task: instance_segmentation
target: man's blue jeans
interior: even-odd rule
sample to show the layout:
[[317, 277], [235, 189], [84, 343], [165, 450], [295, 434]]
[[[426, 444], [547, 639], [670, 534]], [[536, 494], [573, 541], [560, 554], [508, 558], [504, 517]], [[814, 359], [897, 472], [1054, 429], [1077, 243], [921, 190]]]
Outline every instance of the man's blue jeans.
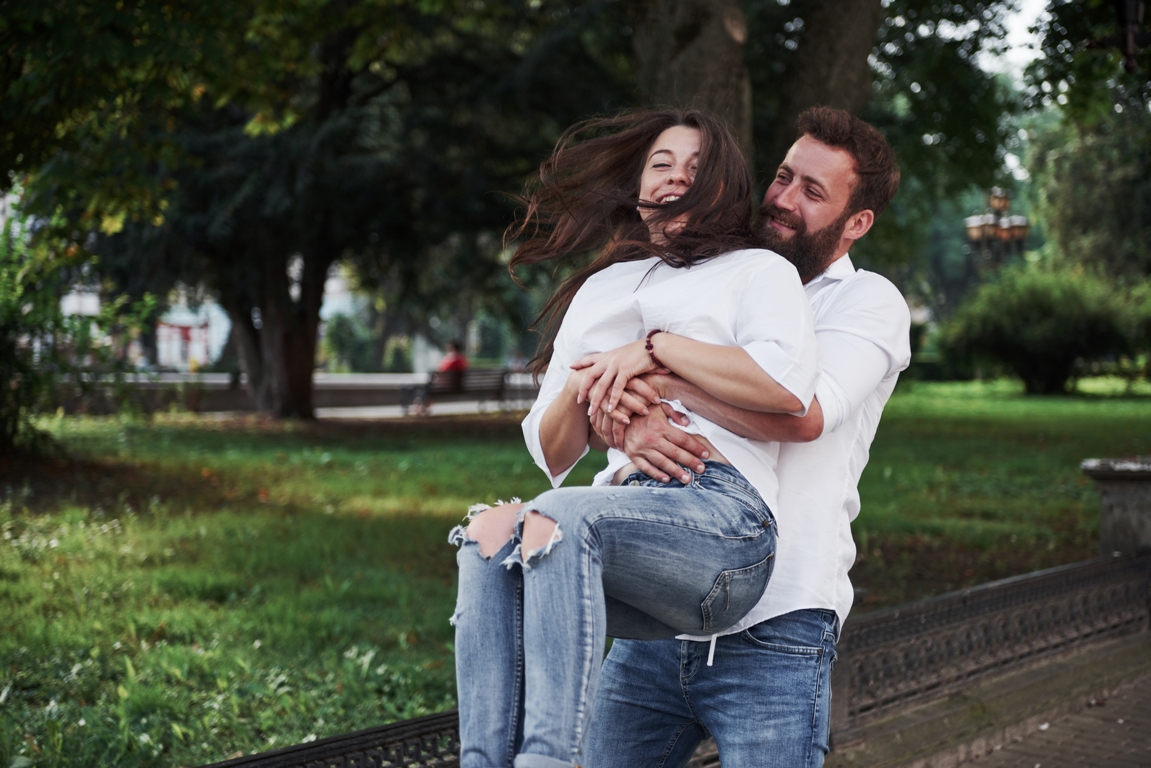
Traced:
[[524, 506], [556, 521], [560, 537], [543, 552], [524, 558], [518, 546], [522, 530], [491, 559], [482, 558], [477, 545], [459, 531], [451, 537], [459, 544], [459, 592], [454, 615], [462, 768], [566, 768], [584, 762], [584, 746], [608, 630], [614, 637], [669, 638], [679, 633], [712, 634], [732, 625], [752, 608], [765, 589], [774, 560], [775, 528], [771, 513], [747, 480], [730, 466], [708, 461], [706, 470], [685, 486], [677, 481], [662, 485], [637, 472], [620, 486], [560, 489], [546, 492]]
[[828, 751], [831, 666], [834, 662], [838, 618], [831, 610], [802, 610], [780, 616], [718, 639], [711, 668], [706, 665], [709, 643], [673, 640], [646, 642], [617, 640], [604, 663], [588, 739], [587, 762], [589, 768], [682, 768], [705, 737], [715, 736], [723, 768], [820, 768]]

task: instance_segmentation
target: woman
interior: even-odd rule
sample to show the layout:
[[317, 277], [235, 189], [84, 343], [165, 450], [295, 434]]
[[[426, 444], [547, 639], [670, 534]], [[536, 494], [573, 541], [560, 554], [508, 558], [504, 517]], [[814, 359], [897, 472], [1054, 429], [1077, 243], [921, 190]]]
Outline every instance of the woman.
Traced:
[[[733, 404], [764, 411], [803, 412], [812, 395], [816, 365], [810, 311], [794, 268], [779, 256], [750, 248], [751, 180], [738, 146], [723, 124], [701, 112], [647, 111], [579, 124], [563, 137], [528, 196], [525, 219], [508, 232], [522, 241], [511, 264], [539, 263], [599, 249], [594, 260], [564, 283], [544, 308], [548, 341], [534, 368], [547, 367], [539, 398], [523, 425], [530, 451], [556, 486], [596, 439], [588, 413], [620, 419], [655, 404], [623, 391], [628, 379], [664, 367]], [[774, 550], [774, 445], [748, 441], [696, 416], [692, 426], [710, 450], [706, 469], [662, 484], [636, 471], [616, 450], [592, 487], [551, 490], [528, 502], [481, 511], [452, 537], [459, 545], [460, 584], [455, 623], [463, 768], [514, 765], [518, 768], [556, 768], [578, 764], [606, 636], [651, 639], [685, 633], [710, 635], [734, 624], [755, 604], [766, 586]]]

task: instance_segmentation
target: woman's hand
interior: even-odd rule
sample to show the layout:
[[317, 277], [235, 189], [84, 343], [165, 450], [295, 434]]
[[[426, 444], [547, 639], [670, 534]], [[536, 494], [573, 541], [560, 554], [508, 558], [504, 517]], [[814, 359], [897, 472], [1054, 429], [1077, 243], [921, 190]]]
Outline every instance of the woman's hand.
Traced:
[[[573, 364], [571, 369], [585, 373], [577, 399], [577, 404], [587, 400], [589, 416], [599, 409], [610, 415], [625, 397], [625, 391], [630, 380], [642, 374], [656, 371], [657, 367], [648, 352], [644, 340], [639, 340], [610, 351], [586, 356]], [[640, 412], [639, 408], [625, 400], [625, 404], [633, 412]], [[659, 401], [639, 401], [643, 408]]]

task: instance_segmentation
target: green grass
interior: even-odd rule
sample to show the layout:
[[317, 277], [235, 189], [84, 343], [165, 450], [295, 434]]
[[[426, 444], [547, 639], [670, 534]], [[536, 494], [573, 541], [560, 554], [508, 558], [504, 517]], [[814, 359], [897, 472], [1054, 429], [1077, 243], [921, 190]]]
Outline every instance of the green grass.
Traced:
[[[548, 486], [523, 449], [517, 425], [507, 420], [440, 421], [410, 429], [278, 425], [252, 420], [216, 422], [169, 416], [154, 423], [66, 418], [52, 425], [58, 439], [83, 460], [8, 465], [0, 478], [0, 686], [0, 767], [34, 760], [36, 765], [195, 765], [454, 707], [454, 674], [449, 617], [454, 600], [454, 554], [446, 535], [469, 505], [504, 492], [531, 496]], [[590, 482], [590, 467], [579, 472], [578, 482]]]
[[1023, 397], [1021, 385], [1006, 381], [903, 385], [887, 407], [860, 485], [862, 512], [853, 527], [860, 551], [852, 582], [868, 591], [859, 608], [882, 607], [987, 581], [1095, 556], [1098, 548], [1098, 497], [1093, 485], [1078, 469], [1083, 458], [1151, 453], [1151, 398]]
[[[195, 765], [454, 707], [451, 614], [454, 598], [454, 552], [445, 537], [469, 504], [515, 495], [527, 498], [548, 486], [523, 449], [518, 423], [508, 418], [476, 417], [362, 425], [310, 425], [168, 416], [152, 421], [64, 418], [48, 425], [74, 458], [0, 465], [0, 766]], [[862, 551], [853, 578], [866, 591], [862, 611], [1096, 554], [1097, 495], [1077, 469], [1081, 458], [1151, 452], [1151, 398], [1098, 397], [1026, 399], [1010, 383], [987, 384], [916, 384], [902, 388], [889, 405], [861, 485], [864, 509], [854, 529]], [[572, 483], [587, 483], [596, 467], [594, 456], [573, 473]]]

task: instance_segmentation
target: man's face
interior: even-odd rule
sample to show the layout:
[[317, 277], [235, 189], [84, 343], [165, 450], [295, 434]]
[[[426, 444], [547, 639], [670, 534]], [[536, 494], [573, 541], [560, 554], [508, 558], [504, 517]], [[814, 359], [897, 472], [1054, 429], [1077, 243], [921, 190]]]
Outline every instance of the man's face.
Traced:
[[761, 209], [760, 232], [762, 245], [779, 253], [793, 263], [805, 283], [824, 271], [830, 262], [844, 253], [851, 242], [844, 242], [844, 228], [852, 213], [847, 212], [847, 206], [857, 180], [852, 157], [846, 150], [833, 148], [805, 135], [792, 146], [766, 193]]

